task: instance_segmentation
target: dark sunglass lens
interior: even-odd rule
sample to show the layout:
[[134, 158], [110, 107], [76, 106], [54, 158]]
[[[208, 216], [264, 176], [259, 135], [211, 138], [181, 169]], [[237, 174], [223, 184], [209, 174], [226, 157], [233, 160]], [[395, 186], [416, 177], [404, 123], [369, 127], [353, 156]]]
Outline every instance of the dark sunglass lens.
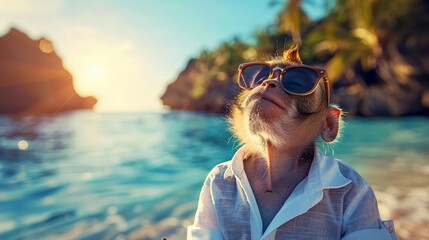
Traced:
[[261, 64], [254, 64], [256, 65], [251, 65], [243, 69], [242, 73], [240, 77], [240, 84], [244, 87], [249, 88], [253, 88], [259, 85], [260, 84], [269, 77], [270, 73], [271, 70], [270, 70], [269, 66]]
[[283, 87], [289, 91], [294, 93], [303, 94], [307, 93], [311, 90], [312, 90], [315, 85], [318, 78], [318, 77], [317, 73], [313, 70], [306, 68], [292, 68], [288, 70], [284, 73], [282, 84], [283, 82]]

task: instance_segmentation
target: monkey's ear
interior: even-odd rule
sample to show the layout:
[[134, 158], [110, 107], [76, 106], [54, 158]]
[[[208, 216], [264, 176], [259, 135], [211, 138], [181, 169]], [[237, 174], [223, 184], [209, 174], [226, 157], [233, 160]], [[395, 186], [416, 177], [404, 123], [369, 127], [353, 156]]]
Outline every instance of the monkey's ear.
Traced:
[[334, 142], [337, 138], [339, 134], [341, 125], [342, 110], [339, 108], [335, 106], [330, 105], [327, 111], [327, 115], [324, 121], [323, 128], [321, 136], [324, 141], [328, 143]]
[[302, 62], [299, 55], [299, 47], [296, 43], [289, 48], [289, 49], [284, 51], [283, 56], [283, 60], [285, 60], [287, 62], [293, 62], [297, 63], [302, 64]]

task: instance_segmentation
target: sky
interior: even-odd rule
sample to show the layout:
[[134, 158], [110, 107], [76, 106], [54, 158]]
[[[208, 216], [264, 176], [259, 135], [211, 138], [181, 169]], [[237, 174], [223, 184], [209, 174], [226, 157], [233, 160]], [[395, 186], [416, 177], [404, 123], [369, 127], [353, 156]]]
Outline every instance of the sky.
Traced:
[[[113, 0], [0, 0], [0, 36], [6, 34], [12, 26], [17, 28], [36, 40], [44, 37], [53, 42], [55, 51], [63, 61], [63, 66], [72, 73], [75, 89], [80, 96], [94, 96], [99, 100], [94, 110], [102, 112], [150, 111], [163, 109], [160, 97], [168, 86], [185, 67], [190, 58], [195, 57], [204, 49], [214, 49], [221, 43], [232, 39], [237, 36], [245, 40], [251, 40], [254, 32], [273, 23], [276, 16], [283, 6], [284, 0]], [[320, 18], [327, 0], [309, 0], [303, 2], [303, 7], [314, 18]], [[279, 2], [274, 7], [271, 2]]]
[[12, 26], [24, 32], [32, 39], [37, 40], [44, 37], [52, 41], [56, 52], [63, 61], [63, 66], [72, 74], [76, 91], [80, 96], [94, 96], [99, 100], [94, 110], [102, 112], [150, 111], [163, 109], [160, 99], [166, 88], [184, 68], [190, 58], [197, 56], [202, 49], [213, 49], [221, 43], [237, 36], [243, 39], [250, 39], [255, 31], [272, 23], [282, 4], [272, 7], [269, 0], [119, 0], [0, 0], [0, 36], [6, 34]]

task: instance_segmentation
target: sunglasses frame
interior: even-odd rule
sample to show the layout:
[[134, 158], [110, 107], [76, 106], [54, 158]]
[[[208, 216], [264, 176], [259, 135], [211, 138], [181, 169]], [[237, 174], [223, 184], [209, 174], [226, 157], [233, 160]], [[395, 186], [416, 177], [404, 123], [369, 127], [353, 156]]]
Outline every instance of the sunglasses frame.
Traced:
[[[280, 75], [279, 73], [280, 78], [279, 80], [281, 84], [282, 89], [286, 92], [293, 95], [302, 96], [307, 96], [311, 94], [316, 90], [319, 84], [322, 79], [325, 87], [327, 102], [328, 106], [330, 102], [330, 90], [328, 78], [326, 69], [316, 67], [303, 64], [297, 65], [293, 65], [285, 67], [274, 67], [270, 64], [263, 62], [250, 62], [248, 63], [243, 63], [239, 65], [238, 70], [238, 74], [237, 83], [241, 88], [249, 90], [253, 88], [242, 86], [240, 79], [245, 68], [255, 65], [263, 65], [268, 66], [270, 70], [270, 74], [266, 80], [271, 79], [274, 74], [276, 70], [280, 70]], [[282, 81], [287, 70], [295, 68], [304, 68], [309, 69], [315, 71], [317, 75], [317, 79], [315, 84], [311, 90], [305, 93], [298, 93], [292, 92], [284, 88]]]

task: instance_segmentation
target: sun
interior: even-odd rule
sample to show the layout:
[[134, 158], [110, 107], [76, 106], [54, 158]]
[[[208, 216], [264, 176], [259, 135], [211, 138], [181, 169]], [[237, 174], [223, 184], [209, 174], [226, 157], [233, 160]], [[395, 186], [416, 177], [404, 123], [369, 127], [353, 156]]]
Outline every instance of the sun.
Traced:
[[84, 96], [92, 95], [99, 96], [100, 91], [106, 83], [106, 79], [109, 75], [106, 66], [100, 61], [94, 62], [89, 63], [85, 62], [80, 62], [74, 71], [74, 79], [76, 80], [75, 84], [75, 88], [78, 93]]
[[103, 76], [103, 69], [98, 65], [94, 65], [89, 68], [89, 76], [93, 78], [98, 80], [99, 79]]

